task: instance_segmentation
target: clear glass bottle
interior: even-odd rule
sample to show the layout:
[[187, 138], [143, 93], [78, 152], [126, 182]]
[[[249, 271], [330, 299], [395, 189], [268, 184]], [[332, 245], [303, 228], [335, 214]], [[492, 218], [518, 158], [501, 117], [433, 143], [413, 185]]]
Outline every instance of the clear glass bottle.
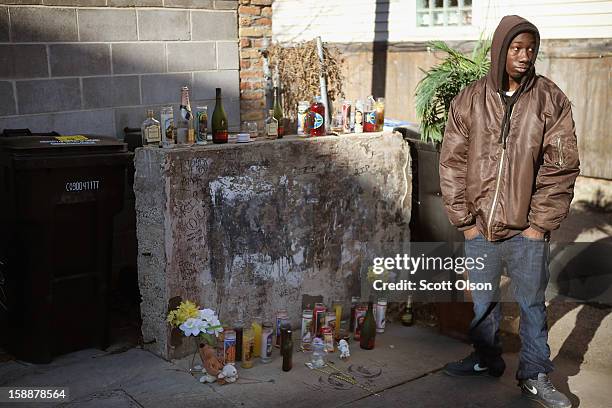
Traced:
[[267, 118], [265, 122], [266, 132], [266, 137], [269, 139], [277, 139], [278, 137], [278, 121], [274, 116], [274, 111], [269, 109], [269, 113]]
[[147, 117], [141, 126], [142, 144], [144, 146], [159, 146], [161, 142], [161, 126], [159, 121], [154, 118], [154, 111], [149, 109], [147, 112]]
[[181, 89], [181, 99], [180, 108], [181, 116], [187, 123], [187, 130], [184, 143], [191, 145], [195, 144], [194, 120], [191, 107], [189, 96], [189, 90], [187, 86], [183, 86]]
[[325, 348], [324, 341], [319, 338], [315, 338], [312, 343], [312, 350], [311, 363], [314, 368], [320, 368], [326, 365], [325, 357], [326, 357], [324, 348]]

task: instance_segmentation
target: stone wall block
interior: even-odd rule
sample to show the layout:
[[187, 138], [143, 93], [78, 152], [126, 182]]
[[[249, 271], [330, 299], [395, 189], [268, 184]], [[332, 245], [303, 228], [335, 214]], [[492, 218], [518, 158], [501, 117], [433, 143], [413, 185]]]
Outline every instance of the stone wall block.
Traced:
[[237, 40], [237, 18], [236, 13], [229, 12], [197, 11], [192, 11], [192, 33], [194, 41], [207, 40]]
[[112, 77], [101, 77], [83, 78], [82, 82], [83, 86], [83, 107], [86, 109], [94, 108], [128, 106], [140, 104], [140, 89], [138, 76], [116, 76]]
[[188, 43], [169, 43], [167, 46], [168, 72], [184, 72], [191, 71], [212, 70], [217, 68], [215, 42], [190, 42]]
[[9, 40], [9, 20], [8, 7], [0, 7], [0, 42], [8, 42]]
[[79, 80], [76, 78], [68, 79], [37, 80], [23, 81], [17, 81], [16, 87], [17, 91], [18, 107], [20, 114], [24, 114], [44, 112], [52, 112], [76, 110], [81, 108], [81, 97]]
[[138, 10], [138, 24], [140, 40], [172, 41], [191, 40], [189, 18], [189, 11], [183, 10]]
[[191, 90], [191, 73], [184, 74], [172, 74], [150, 75], [145, 75], [141, 76], [142, 97], [142, 103], [146, 105], [149, 104], [171, 104], [180, 102], [180, 92], [182, 86], [188, 86]]
[[10, 17], [12, 42], [63, 42], [78, 41], [76, 11], [75, 9], [65, 8], [42, 8], [19, 7], [9, 9]]
[[128, 9], [123, 10], [111, 9], [107, 10], [103, 9], [82, 9], [78, 11], [78, 23], [80, 38], [81, 41], [93, 41], [97, 42], [116, 41], [136, 41], [138, 38], [136, 20], [136, 11]]
[[119, 74], [156, 73], [162, 73], [166, 72], [165, 44], [161, 43], [154, 43], [140, 42], [138, 43], [116, 43], [111, 45], [112, 49], [112, 58], [113, 74]]
[[6, 81], [0, 81], [0, 116], [8, 115], [12, 115], [16, 113], [15, 108], [15, 102], [13, 88], [13, 83]]
[[239, 65], [239, 57], [238, 44], [235, 42], [217, 42], [218, 64], [218, 69], [222, 70], [229, 69], [238, 69]]
[[110, 57], [110, 44], [58, 44], [49, 46], [51, 72], [51, 76], [77, 76], [100, 75], [107, 75], [111, 73], [110, 68], [111, 64]]
[[0, 45], [0, 78], [35, 78], [48, 77], [47, 56], [47, 50], [45, 45], [31, 44], [20, 44], [18, 45]]

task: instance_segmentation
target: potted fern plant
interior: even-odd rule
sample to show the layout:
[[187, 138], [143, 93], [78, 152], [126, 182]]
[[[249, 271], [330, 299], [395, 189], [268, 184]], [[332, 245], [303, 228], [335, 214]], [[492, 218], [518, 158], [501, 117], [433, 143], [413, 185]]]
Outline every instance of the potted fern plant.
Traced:
[[464, 87], [486, 75], [490, 67], [490, 61], [488, 55], [490, 48], [490, 41], [481, 39], [476, 44], [470, 58], [450, 47], [444, 41], [434, 41], [429, 43], [431, 49], [447, 53], [447, 57], [439, 64], [424, 72], [425, 76], [418, 84], [415, 91], [416, 109], [421, 126], [421, 140], [436, 143], [442, 142], [446, 122], [451, 101]]

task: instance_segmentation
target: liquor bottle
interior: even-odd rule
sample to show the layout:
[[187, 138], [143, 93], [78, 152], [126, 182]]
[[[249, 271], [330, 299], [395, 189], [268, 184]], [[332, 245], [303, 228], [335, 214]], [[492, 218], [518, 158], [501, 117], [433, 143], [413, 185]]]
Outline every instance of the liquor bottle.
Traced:
[[213, 143], [227, 143], [228, 139], [228, 126], [227, 117], [222, 104], [221, 88], [216, 88], [216, 103], [212, 118], [212, 131]]
[[155, 119], [153, 110], [147, 110], [147, 117], [141, 126], [142, 144], [143, 146], [152, 145], [159, 146], [161, 142], [161, 127], [160, 122]]
[[278, 87], [274, 87], [274, 95], [273, 114], [274, 118], [276, 118], [278, 122], [278, 138], [282, 138], [284, 134], [284, 120], [283, 115], [282, 106], [279, 101]]
[[325, 111], [325, 107], [322, 102], [322, 98], [319, 96], [317, 96], [312, 104], [310, 108], [311, 122], [310, 122], [312, 127], [310, 131], [311, 136], [326, 136], [325, 121], [325, 117], [326, 113]]
[[401, 317], [402, 324], [405, 326], [412, 326], [414, 321], [412, 306], [412, 296], [408, 296], [408, 299], [405, 306], [405, 310], [403, 315]]
[[369, 301], [368, 307], [363, 325], [361, 329], [360, 336], [360, 347], [363, 349], [369, 350], [373, 349], [375, 344], [376, 328], [376, 323], [374, 318], [373, 307], [373, 303]]
[[266, 135], [268, 139], [277, 139], [278, 137], [278, 120], [274, 117], [274, 113], [273, 110], [269, 110], [269, 113], [265, 123], [266, 129]]
[[292, 335], [292, 330], [288, 329], [284, 334], [283, 339], [283, 343], [281, 346], [281, 351], [283, 359], [282, 362], [282, 370], [286, 372], [292, 369], [293, 346]]
[[191, 145], [195, 143], [195, 132], [193, 124], [194, 123], [193, 118], [189, 97], [189, 90], [187, 86], [183, 86], [181, 89], [181, 95], [180, 112], [182, 117], [187, 123], [187, 130], [185, 139], [185, 143], [189, 144]]

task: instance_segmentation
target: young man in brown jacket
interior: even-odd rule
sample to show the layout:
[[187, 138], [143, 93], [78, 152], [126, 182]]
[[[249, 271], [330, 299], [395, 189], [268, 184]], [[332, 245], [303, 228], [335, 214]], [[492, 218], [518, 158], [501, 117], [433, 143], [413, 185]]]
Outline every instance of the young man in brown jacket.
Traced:
[[445, 207], [451, 223], [464, 232], [466, 257], [486, 257], [485, 269], [469, 271], [470, 283], [493, 283], [495, 291], [472, 291], [475, 315], [470, 328], [470, 336], [476, 350], [465, 359], [447, 364], [445, 371], [452, 376], [483, 375], [501, 376], [505, 368], [499, 337], [501, 313], [498, 289], [503, 262], [507, 268], [520, 309], [520, 335], [522, 343], [517, 378], [524, 395], [547, 407], [572, 407], [565, 395], [555, 389], [547, 375], [553, 370], [547, 338], [545, 291], [549, 277], [547, 260], [548, 238], [550, 231], [557, 229], [569, 210], [575, 180], [580, 170], [574, 124], [569, 100], [551, 80], [536, 74], [534, 66], [540, 42], [539, 33], [535, 26], [519, 16], [505, 16], [494, 33], [491, 51], [491, 69], [487, 76], [467, 86], [451, 103], [442, 148], [440, 166], [440, 181]]

